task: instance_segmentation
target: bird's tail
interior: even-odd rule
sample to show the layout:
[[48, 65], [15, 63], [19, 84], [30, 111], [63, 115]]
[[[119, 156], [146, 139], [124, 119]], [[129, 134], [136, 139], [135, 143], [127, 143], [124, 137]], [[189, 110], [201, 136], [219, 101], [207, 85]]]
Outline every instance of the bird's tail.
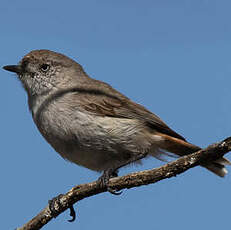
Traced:
[[[168, 135], [160, 133], [157, 134], [162, 137], [160, 142], [159, 140], [158, 145], [158, 147], [162, 149], [180, 156], [187, 155], [200, 150], [201, 148], [192, 144], [180, 139], [172, 137]], [[224, 177], [228, 172], [228, 171], [225, 166], [226, 165], [231, 165], [230, 161], [223, 157], [217, 160], [204, 165], [202, 166], [204, 167], [210, 171], [221, 177]]]

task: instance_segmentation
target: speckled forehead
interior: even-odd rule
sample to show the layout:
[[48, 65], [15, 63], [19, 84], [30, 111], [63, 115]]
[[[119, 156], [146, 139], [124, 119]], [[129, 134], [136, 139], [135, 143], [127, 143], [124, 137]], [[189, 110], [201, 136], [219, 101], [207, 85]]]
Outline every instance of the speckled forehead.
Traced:
[[48, 54], [47, 54], [44, 52], [35, 51], [31, 51], [31, 52], [25, 55], [22, 59], [22, 61], [36, 62], [41, 61], [48, 61], [50, 59]]
[[20, 64], [24, 66], [26, 66], [28, 63], [33, 64], [37, 64], [45, 60], [42, 60], [42, 58], [38, 58], [40, 57], [34, 55], [34, 54], [29, 53], [23, 57], [19, 63]]
[[47, 50], [35, 50], [33, 51], [32, 51], [23, 57], [22, 62], [27, 61], [31, 63], [36, 62], [45, 62], [45, 63], [49, 62], [55, 65], [55, 64], [59, 64], [62, 63], [62, 65], [70, 66], [68, 65], [73, 64], [74, 61], [71, 59], [62, 54]]

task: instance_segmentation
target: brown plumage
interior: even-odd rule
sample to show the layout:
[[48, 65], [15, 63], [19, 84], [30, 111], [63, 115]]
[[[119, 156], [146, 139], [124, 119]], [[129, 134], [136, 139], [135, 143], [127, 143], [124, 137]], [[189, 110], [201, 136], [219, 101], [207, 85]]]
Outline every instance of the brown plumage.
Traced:
[[[47, 50], [37, 50], [31, 52], [24, 57], [18, 65], [9, 66], [5, 66], [4, 69], [17, 73], [28, 95], [28, 102], [35, 122], [38, 128], [44, 137], [61, 156], [75, 163], [96, 171], [106, 171], [110, 169], [116, 170], [122, 166], [141, 159], [148, 154], [157, 157], [163, 152], [170, 152], [181, 156], [189, 154], [199, 150], [201, 148], [187, 142], [184, 137], [180, 135], [167, 126], [160, 118], [141, 105], [134, 102], [114, 89], [109, 85], [103, 82], [90, 78], [79, 64], [73, 60], [61, 54]], [[227, 172], [225, 165], [230, 163], [227, 159], [222, 158], [214, 162], [210, 162], [202, 166], [218, 175], [223, 177]]]

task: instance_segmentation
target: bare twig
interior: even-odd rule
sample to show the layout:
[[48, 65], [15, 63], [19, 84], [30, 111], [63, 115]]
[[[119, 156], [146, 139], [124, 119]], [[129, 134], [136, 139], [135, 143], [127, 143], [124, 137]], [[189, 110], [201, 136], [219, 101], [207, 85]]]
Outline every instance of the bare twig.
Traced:
[[[125, 176], [110, 179], [109, 185], [113, 189], [119, 190], [127, 188], [127, 189], [140, 186], [158, 182], [158, 181], [175, 176], [178, 174], [182, 173], [191, 168], [204, 163], [218, 159], [231, 150], [231, 137], [230, 137], [221, 142], [211, 145], [208, 147], [192, 154], [182, 157], [161, 167], [150, 170], [132, 173]], [[90, 183], [78, 185], [74, 187], [68, 192], [62, 196], [59, 202], [55, 203], [55, 207], [56, 215], [50, 210], [49, 205], [42, 210], [39, 214], [23, 226], [16, 230], [23, 230], [40, 229], [52, 219], [69, 208], [75, 203], [85, 198], [101, 193], [106, 192], [106, 188], [99, 185], [100, 184], [96, 181]]]

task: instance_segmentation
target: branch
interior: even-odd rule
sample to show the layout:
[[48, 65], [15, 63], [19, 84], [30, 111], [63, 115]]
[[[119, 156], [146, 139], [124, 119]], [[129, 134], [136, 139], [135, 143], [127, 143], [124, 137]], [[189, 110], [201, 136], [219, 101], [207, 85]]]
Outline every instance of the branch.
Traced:
[[[180, 158], [172, 162], [166, 164], [160, 167], [155, 169], [132, 173], [125, 176], [112, 178], [109, 182], [110, 187], [113, 189], [119, 190], [127, 188], [127, 189], [140, 186], [158, 182], [158, 181], [175, 176], [178, 174], [182, 173], [191, 168], [207, 162], [213, 161], [221, 157], [225, 154], [231, 151], [231, 136], [221, 142], [211, 145], [206, 148], [189, 155]], [[51, 220], [69, 208], [75, 203], [85, 198], [101, 193], [106, 192], [106, 187], [99, 186], [99, 182], [95, 181], [90, 183], [78, 185], [74, 187], [68, 192], [64, 195], [63, 195], [59, 201], [55, 203], [54, 208], [55, 206], [56, 215], [52, 213], [48, 205], [35, 217], [23, 226], [16, 230], [32, 230], [41, 228]]]

